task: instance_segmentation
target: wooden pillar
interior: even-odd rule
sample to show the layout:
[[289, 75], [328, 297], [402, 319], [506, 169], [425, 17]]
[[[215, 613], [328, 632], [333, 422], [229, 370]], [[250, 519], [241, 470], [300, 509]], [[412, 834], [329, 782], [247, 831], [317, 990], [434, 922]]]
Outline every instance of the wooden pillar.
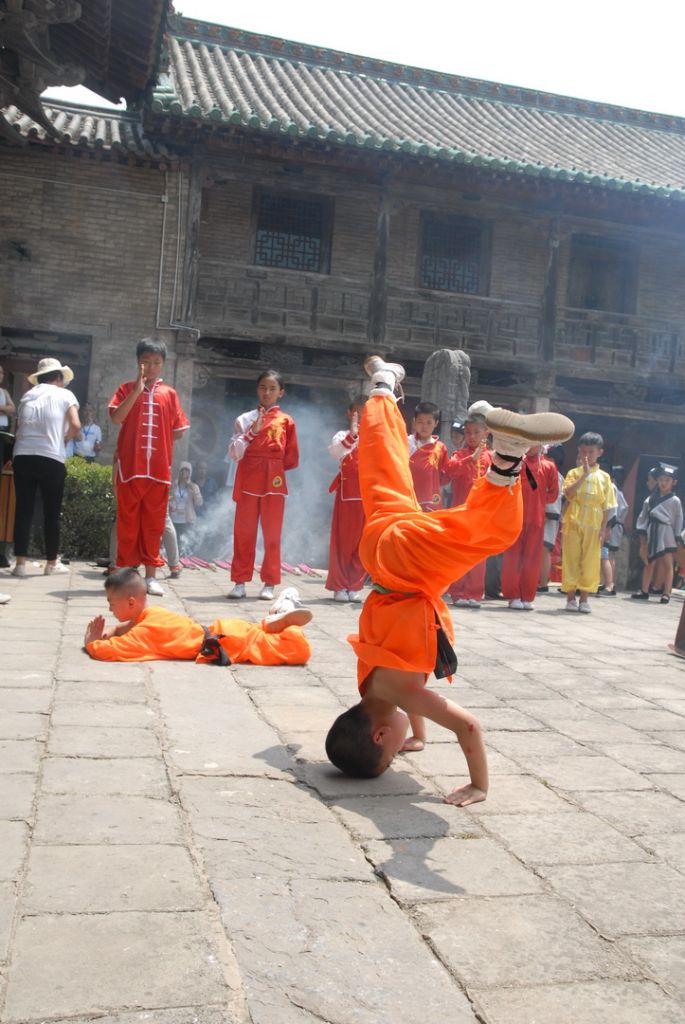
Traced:
[[560, 241], [559, 236], [559, 218], [555, 217], [550, 220], [547, 245], [547, 261], [542, 302], [540, 336], [540, 355], [542, 362], [553, 363], [555, 356], [555, 340], [557, 321], [558, 278]]
[[369, 307], [367, 335], [371, 349], [384, 348], [387, 301], [387, 281], [386, 281], [390, 215], [390, 200], [385, 190], [382, 190], [380, 198], [377, 223], [376, 241]]
[[185, 323], [192, 322], [197, 292], [199, 263], [202, 195], [202, 189], [204, 177], [204, 162], [199, 155], [194, 154], [191, 165], [188, 188], [187, 207], [185, 222], [185, 248], [183, 262], [183, 284], [181, 321]]

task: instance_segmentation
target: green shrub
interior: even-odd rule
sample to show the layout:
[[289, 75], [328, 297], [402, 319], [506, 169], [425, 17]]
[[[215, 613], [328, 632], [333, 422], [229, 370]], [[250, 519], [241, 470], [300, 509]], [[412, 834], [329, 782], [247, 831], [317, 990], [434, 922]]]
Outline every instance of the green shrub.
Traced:
[[110, 465], [86, 462], [82, 457], [67, 458], [66, 465], [67, 472], [62, 511], [60, 551], [69, 559], [92, 559], [108, 556], [110, 531], [116, 515], [116, 507], [112, 483], [112, 470]]

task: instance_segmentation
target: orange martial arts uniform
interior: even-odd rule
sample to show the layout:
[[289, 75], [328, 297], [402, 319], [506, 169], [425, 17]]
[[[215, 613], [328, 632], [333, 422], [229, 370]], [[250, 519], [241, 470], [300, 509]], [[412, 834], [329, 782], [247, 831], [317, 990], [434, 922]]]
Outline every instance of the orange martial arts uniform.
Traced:
[[[205, 641], [206, 631], [202, 626], [189, 618], [153, 605], [144, 609], [134, 626], [121, 636], [115, 636], [110, 639], [93, 641], [85, 648], [94, 659], [115, 662], [137, 662], [159, 660], [206, 660], [198, 655]], [[211, 635], [220, 637], [219, 643], [232, 663], [250, 663], [263, 666], [280, 664], [303, 665], [309, 660], [311, 649], [302, 629], [293, 625], [278, 633], [267, 633], [261, 625], [237, 619], [218, 619], [210, 625], [207, 632]]]
[[[451, 482], [452, 497], [451, 507], [461, 506], [465, 503], [474, 483], [486, 474], [492, 462], [492, 456], [489, 450], [482, 448], [477, 459], [473, 458], [474, 451], [467, 447], [457, 451], [448, 462], [446, 472]], [[477, 564], [460, 578], [456, 578], [447, 591], [453, 600], [464, 599], [481, 600], [484, 592], [486, 572], [486, 561]]]
[[464, 506], [423, 513], [414, 492], [409, 463], [405, 424], [395, 402], [388, 396], [372, 396], [364, 407], [360, 430], [359, 453], [360, 484], [366, 519], [360, 550], [361, 558], [376, 587], [365, 601], [360, 617], [358, 634], [347, 637], [358, 658], [358, 682], [361, 690], [372, 669], [381, 666], [430, 675], [436, 664], [438, 631], [441, 626], [451, 643], [453, 639], [452, 620], [441, 596], [452, 580], [461, 576], [475, 564], [511, 545], [522, 528], [522, 504], [520, 484], [497, 486], [483, 478], [475, 483]]

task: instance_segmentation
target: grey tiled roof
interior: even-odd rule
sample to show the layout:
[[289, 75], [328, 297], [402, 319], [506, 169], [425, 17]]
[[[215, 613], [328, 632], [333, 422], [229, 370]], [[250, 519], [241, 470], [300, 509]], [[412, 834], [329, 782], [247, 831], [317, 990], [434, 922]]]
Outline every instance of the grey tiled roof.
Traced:
[[167, 38], [169, 71], [160, 75], [152, 98], [151, 111], [187, 119], [239, 126], [263, 133], [324, 141], [338, 145], [413, 154], [438, 160], [528, 175], [576, 181], [597, 186], [685, 198], [685, 120], [395, 65], [177, 17], [172, 19], [173, 31]]
[[[133, 155], [154, 160], [171, 159], [171, 153], [164, 144], [152, 140], [145, 135], [138, 115], [120, 111], [85, 107], [69, 104], [51, 104], [48, 100], [43, 106], [46, 116], [59, 134], [58, 143], [71, 144], [88, 148]], [[7, 122], [25, 139], [45, 140], [54, 145], [56, 140], [48, 137], [46, 131], [16, 107], [11, 106], [2, 110]]]

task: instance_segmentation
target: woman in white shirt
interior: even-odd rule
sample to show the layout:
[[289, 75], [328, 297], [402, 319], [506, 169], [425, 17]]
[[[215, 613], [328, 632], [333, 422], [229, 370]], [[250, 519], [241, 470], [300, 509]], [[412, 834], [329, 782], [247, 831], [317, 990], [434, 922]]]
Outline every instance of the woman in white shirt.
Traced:
[[16, 437], [13, 454], [13, 468], [16, 498], [14, 549], [16, 560], [12, 575], [23, 577], [27, 575], [26, 562], [36, 494], [40, 490], [44, 512], [44, 534], [47, 562], [44, 570], [46, 575], [69, 572], [58, 559], [61, 510], [65, 477], [65, 443], [78, 433], [81, 427], [76, 396], [65, 386], [73, 381], [73, 371], [52, 357], [40, 360], [36, 372], [27, 378], [33, 386], [19, 401]]

